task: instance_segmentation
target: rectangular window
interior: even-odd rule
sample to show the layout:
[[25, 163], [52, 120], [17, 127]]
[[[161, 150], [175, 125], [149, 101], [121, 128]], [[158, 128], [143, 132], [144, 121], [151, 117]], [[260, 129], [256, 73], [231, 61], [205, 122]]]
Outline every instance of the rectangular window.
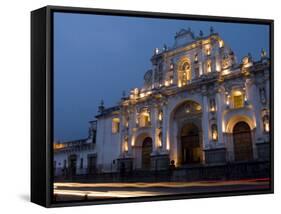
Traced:
[[119, 118], [113, 118], [112, 121], [112, 132], [113, 134], [119, 132], [119, 128], [120, 122]]
[[82, 170], [83, 166], [83, 158], [81, 158], [80, 161], [80, 167]]
[[243, 95], [236, 95], [238, 96], [234, 96], [233, 99], [234, 103], [233, 101], [234, 107], [235, 108], [242, 108], [244, 106], [244, 102]]

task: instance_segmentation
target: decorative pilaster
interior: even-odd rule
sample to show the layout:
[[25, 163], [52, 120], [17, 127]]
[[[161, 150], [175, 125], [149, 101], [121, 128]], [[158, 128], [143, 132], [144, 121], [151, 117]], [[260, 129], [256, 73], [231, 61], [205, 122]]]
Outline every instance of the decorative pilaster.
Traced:
[[129, 148], [132, 149], [132, 145], [133, 147], [136, 143], [135, 141], [134, 130], [136, 126], [136, 115], [137, 113], [136, 108], [137, 107], [133, 106], [129, 109], [129, 127], [128, 132], [130, 133], [129, 140]]
[[223, 139], [223, 129], [222, 124], [223, 126], [222, 120], [223, 122], [222, 114], [222, 110], [223, 104], [222, 97], [219, 90], [218, 92], [217, 90], [216, 97], [216, 105], [217, 111], [216, 109], [217, 119], [218, 136], [218, 144], [223, 144], [224, 140]]
[[205, 149], [209, 147], [209, 128], [208, 113], [209, 109], [208, 104], [208, 100], [206, 94], [203, 94], [203, 102], [202, 115], [203, 113], [202, 118], [202, 122], [203, 138], [203, 149]]
[[163, 113], [162, 130], [162, 151], [167, 151], [167, 139], [169, 130], [168, 127], [168, 122], [169, 118], [168, 113], [168, 109], [167, 105], [164, 105], [163, 108]]
[[158, 112], [157, 105], [153, 105], [151, 111], [151, 123], [152, 127], [151, 128], [152, 137], [153, 145], [153, 152], [156, 152], [157, 150], [157, 140], [158, 142], [157, 133], [157, 128]]

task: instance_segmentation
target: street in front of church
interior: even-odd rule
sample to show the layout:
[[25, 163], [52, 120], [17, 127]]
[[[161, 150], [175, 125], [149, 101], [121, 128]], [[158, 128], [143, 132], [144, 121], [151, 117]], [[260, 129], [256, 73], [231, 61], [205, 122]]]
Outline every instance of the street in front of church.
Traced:
[[266, 178], [262, 179], [250, 179], [226, 181], [210, 181], [188, 182], [167, 182], [133, 183], [90, 183], [66, 182], [54, 183], [54, 198], [56, 201], [83, 200], [94, 200], [111, 199], [135, 197], [180, 195], [190, 195], [198, 193], [219, 193], [231, 191], [233, 192], [247, 190], [247, 191], [268, 189], [270, 184], [270, 180]]

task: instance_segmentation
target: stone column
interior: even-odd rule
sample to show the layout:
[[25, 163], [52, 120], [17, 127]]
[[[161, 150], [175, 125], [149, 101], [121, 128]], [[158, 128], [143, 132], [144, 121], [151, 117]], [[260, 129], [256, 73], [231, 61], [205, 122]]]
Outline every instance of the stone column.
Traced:
[[211, 72], [216, 72], [216, 57], [215, 56], [211, 56]]
[[208, 148], [209, 144], [209, 125], [208, 112], [209, 114], [208, 100], [206, 94], [203, 95], [203, 99], [202, 114], [203, 112], [202, 119], [202, 123], [203, 139], [203, 149], [204, 149]]
[[158, 114], [158, 110], [156, 105], [152, 105], [151, 114], [151, 129], [153, 145], [153, 153], [157, 151], [157, 130]]
[[167, 134], [168, 130], [168, 122], [169, 118], [168, 113], [167, 105], [164, 105], [162, 110], [163, 112], [162, 130], [162, 151], [166, 151], [167, 149], [167, 140], [168, 132]]
[[204, 65], [205, 61], [205, 56], [204, 51], [201, 51], [200, 58], [198, 64], [199, 62], [199, 71], [200, 75], [206, 74], [205, 73], [205, 69]]
[[[124, 130], [123, 121], [123, 111], [122, 108], [120, 112], [121, 112], [119, 119], [120, 119], [119, 128], [119, 134], [120, 150], [120, 155], [123, 155], [123, 137], [124, 139], [123, 135], [124, 131], [123, 128]], [[112, 121], [111, 122], [112, 124]]]
[[222, 101], [221, 93], [218, 91], [216, 94], [216, 106], [217, 120], [218, 136], [218, 142], [219, 144], [223, 144], [224, 143], [223, 136], [223, 129], [222, 125], [223, 120], [222, 115], [223, 99]]
[[[136, 112], [137, 114], [136, 108], [134, 105], [129, 111], [129, 128], [128, 133], [130, 133], [129, 140], [129, 146], [130, 144], [129, 149], [132, 145], [132, 140], [134, 136], [133, 137], [134, 133], [134, 129], [136, 128]], [[136, 143], [137, 142], [134, 142], [134, 146]]]
[[260, 98], [259, 87], [258, 87], [254, 84], [250, 87], [252, 88], [246, 87], [246, 90], [252, 90], [252, 97], [250, 98], [250, 102], [253, 104], [255, 116], [256, 128], [256, 140], [262, 136], [262, 132], [263, 128], [261, 116], [261, 105]]

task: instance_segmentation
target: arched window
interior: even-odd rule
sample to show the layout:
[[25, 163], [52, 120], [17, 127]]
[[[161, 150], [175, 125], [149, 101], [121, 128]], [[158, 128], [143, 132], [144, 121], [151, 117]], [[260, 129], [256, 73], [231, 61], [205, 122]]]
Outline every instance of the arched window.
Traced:
[[178, 85], [179, 87], [183, 86], [187, 84], [187, 80], [188, 82], [191, 78], [191, 69], [189, 61], [186, 60], [181, 63], [180, 64], [178, 70]]
[[113, 133], [118, 133], [119, 131], [120, 123], [120, 119], [118, 118], [113, 118], [112, 121], [112, 133], [115, 134]]
[[189, 77], [190, 68], [190, 64], [187, 62], [185, 62], [182, 67], [183, 77], [183, 83], [185, 83], [186, 85], [187, 80], [191, 79]]

